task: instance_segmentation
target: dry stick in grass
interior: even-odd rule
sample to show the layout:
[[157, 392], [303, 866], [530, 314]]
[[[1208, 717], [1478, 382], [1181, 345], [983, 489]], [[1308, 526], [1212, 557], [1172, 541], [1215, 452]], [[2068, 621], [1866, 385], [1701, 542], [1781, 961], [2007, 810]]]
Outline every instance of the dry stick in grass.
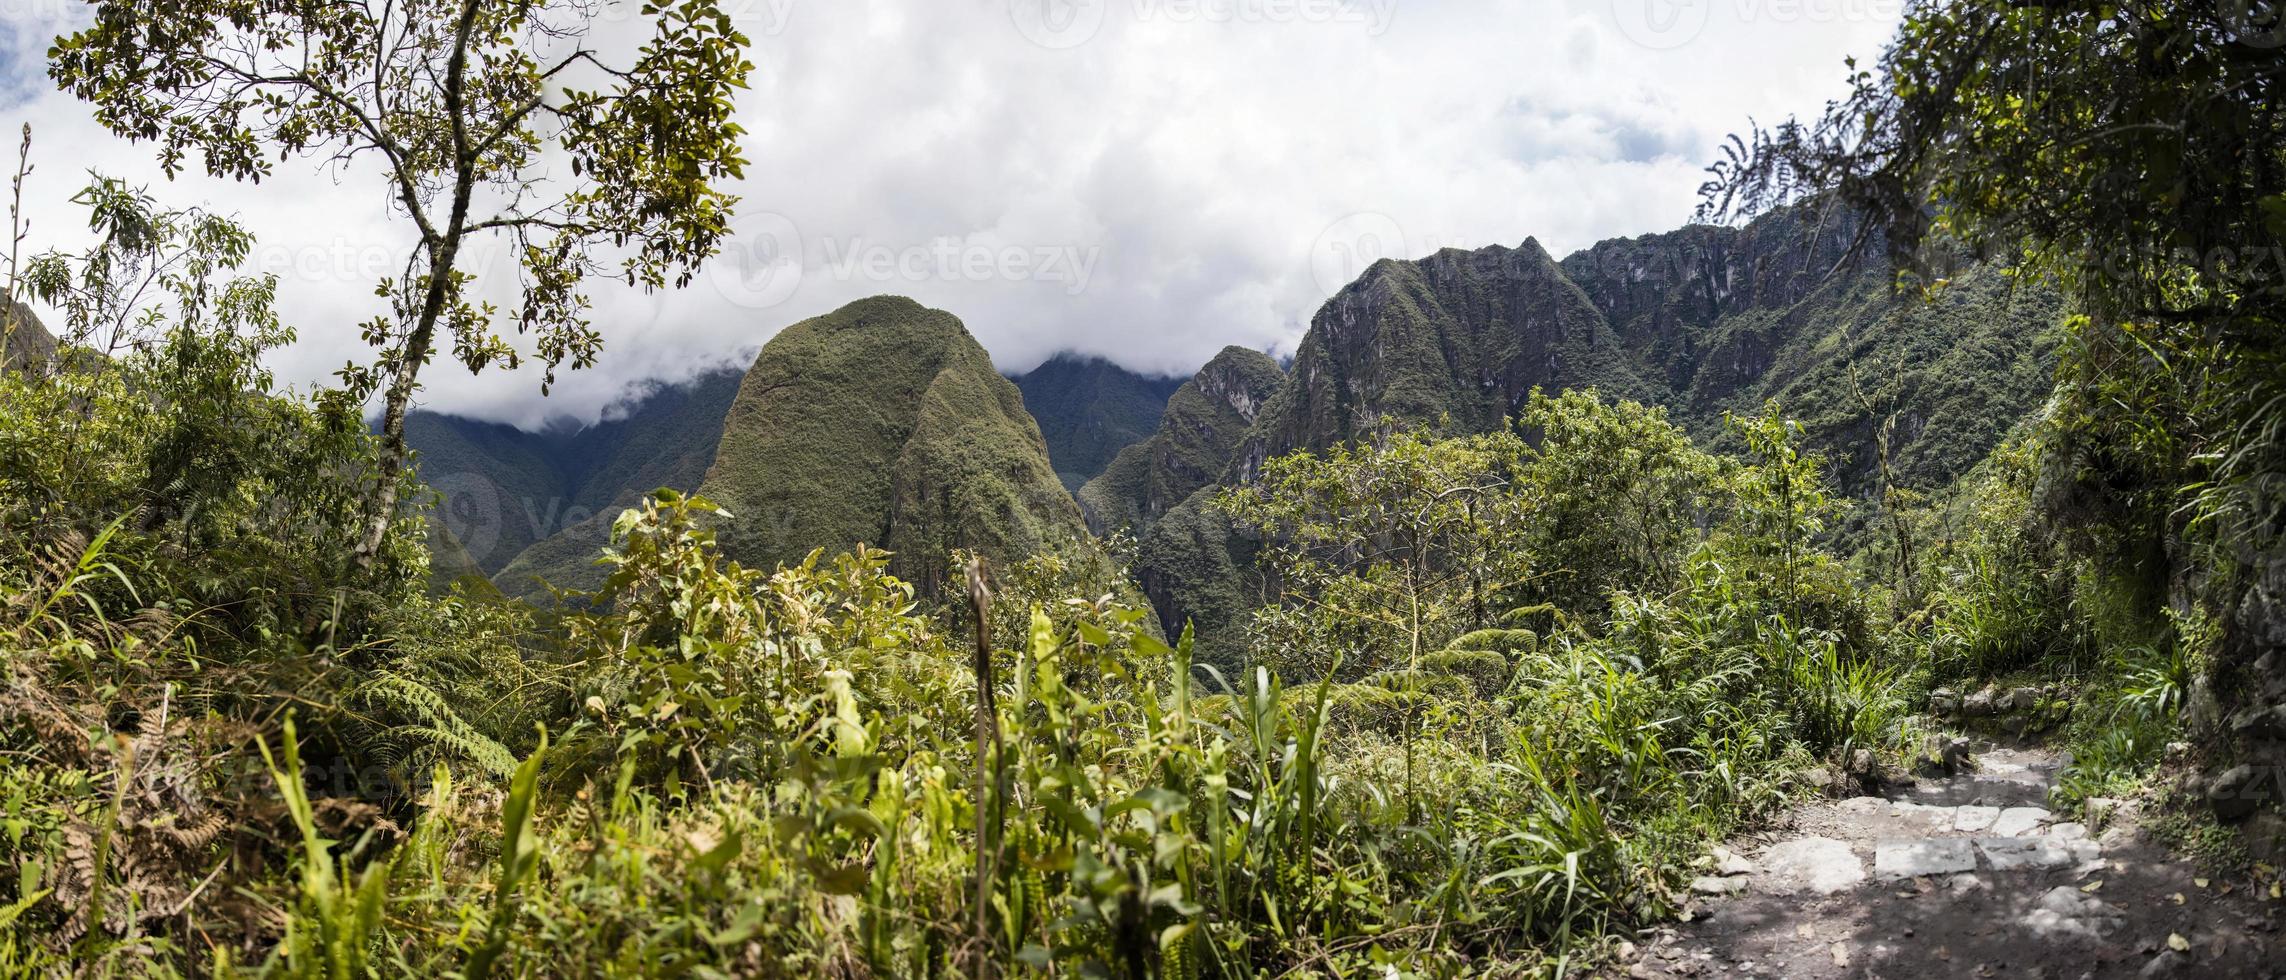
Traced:
[[977, 740], [974, 780], [974, 804], [976, 816], [976, 851], [975, 914], [973, 944], [976, 977], [991, 975], [990, 901], [999, 858], [999, 825], [994, 818], [1000, 750], [989, 628], [990, 593], [987, 587], [982, 556], [974, 556], [965, 567], [975, 625], [974, 672], [977, 690], [975, 719]]

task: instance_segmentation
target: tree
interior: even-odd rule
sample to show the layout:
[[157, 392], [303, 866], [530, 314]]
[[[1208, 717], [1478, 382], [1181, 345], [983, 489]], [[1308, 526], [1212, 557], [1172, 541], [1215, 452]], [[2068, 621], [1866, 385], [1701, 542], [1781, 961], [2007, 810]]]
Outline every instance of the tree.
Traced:
[[1287, 600], [1317, 625], [1303, 631], [1312, 635], [1285, 653], [1304, 674], [1321, 675], [1332, 668], [1331, 655], [1342, 652], [1347, 676], [1406, 666], [1451, 634], [1488, 625], [1487, 598], [1520, 574], [1505, 561], [1518, 553], [1502, 546], [1530, 503], [1512, 493], [1520, 442], [1507, 433], [1440, 440], [1418, 432], [1397, 432], [1373, 444], [1334, 447], [1321, 455], [1299, 452], [1267, 461], [1258, 480], [1225, 493], [1216, 505], [1240, 525], [1262, 532], [1273, 540], [1268, 557]]
[[287, 0], [93, 0], [95, 24], [57, 41], [49, 74], [63, 89], [94, 105], [99, 121], [130, 140], [153, 142], [170, 177], [195, 153], [209, 174], [259, 182], [279, 160], [299, 154], [342, 166], [376, 158], [393, 206], [417, 232], [402, 274], [376, 284], [391, 310], [362, 328], [377, 357], [343, 368], [344, 397], [361, 404], [380, 393], [385, 451], [357, 555], [369, 565], [397, 512], [406, 412], [442, 336], [472, 373], [520, 357], [494, 326], [502, 311], [477, 296], [467, 249], [480, 239], [506, 242], [515, 257], [518, 298], [504, 317], [533, 340], [549, 388], [559, 367], [592, 365], [603, 339], [587, 318], [587, 277], [607, 274], [641, 287], [683, 286], [725, 233], [736, 199], [718, 185], [743, 175], [731, 97], [751, 72], [740, 35], [716, 0], [659, 0], [642, 7], [652, 31], [630, 60], [616, 64], [593, 31], [600, 6], [581, 0], [350, 0], [321, 4]]
[[1301, 451], [1265, 462], [1259, 480], [1225, 493], [1216, 504], [1236, 522], [1275, 538], [1268, 560], [1282, 581], [1282, 603], [1257, 614], [1257, 630], [1278, 636], [1270, 646], [1284, 666], [1323, 676], [1339, 667], [1348, 677], [1387, 671], [1404, 678], [1406, 789], [1409, 812], [1414, 805], [1414, 740], [1420, 725], [1422, 656], [1469, 626], [1485, 626], [1487, 592], [1509, 583], [1519, 552], [1502, 546], [1528, 501], [1511, 493], [1520, 442], [1508, 432], [1439, 441], [1422, 433], [1400, 431], [1371, 444], [1335, 446], [1321, 456]]
[[1526, 482], [1539, 501], [1525, 545], [1549, 571], [1533, 580], [1520, 598], [1549, 602], [1589, 622], [1600, 619], [1612, 590], [1657, 594], [1675, 588], [1684, 554], [1695, 539], [1715, 486], [1716, 462], [1666, 419], [1664, 409], [1627, 401], [1605, 404], [1591, 391], [1568, 391], [1553, 397], [1535, 391], [1517, 423], [1538, 438], [1526, 459]]
[[59, 310], [71, 351], [41, 377], [6, 375], [6, 411], [0, 416], [0, 535], [35, 543], [53, 532], [92, 535], [115, 520], [114, 551], [166, 554], [148, 573], [171, 583], [162, 591], [211, 605], [215, 615], [297, 632], [323, 617], [340, 626], [345, 611], [363, 615], [398, 601], [422, 567], [418, 535], [401, 526], [385, 539], [375, 566], [353, 575], [342, 547], [362, 534], [363, 488], [378, 464], [372, 438], [354, 411], [278, 391], [261, 357], [294, 338], [274, 310], [275, 277], [240, 273], [255, 239], [234, 221], [199, 209], [173, 210], [118, 180], [97, 175], [71, 200], [85, 208], [96, 243], [82, 254], [47, 251], [32, 257], [12, 289]]
[[1737, 141], [1703, 189], [1702, 218], [1741, 217], [1796, 197], [1826, 193], [1866, 213], [1896, 259], [1912, 264], [1930, 241], [1950, 236], [1988, 253], [2022, 255], [2026, 271], [2056, 275], [2072, 287], [2089, 316], [2074, 323], [2060, 373], [2059, 440], [2050, 460], [2070, 470], [2070, 509], [2147, 540], [2106, 542], [2115, 551], [2149, 547], [2151, 536], [2201, 527], [2237, 561], [2250, 564], [2286, 545], [2286, 335], [2286, 59], [2286, 24], [2276, 3], [1931, 2], [1911, 4], [1899, 33], [1874, 70], [1854, 73], [1851, 93], [1812, 123], [1791, 122]]

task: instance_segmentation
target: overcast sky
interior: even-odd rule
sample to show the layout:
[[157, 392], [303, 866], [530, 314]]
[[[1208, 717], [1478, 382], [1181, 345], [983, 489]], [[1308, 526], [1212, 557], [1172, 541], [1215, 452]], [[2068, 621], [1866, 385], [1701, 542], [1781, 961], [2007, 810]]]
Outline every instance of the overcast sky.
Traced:
[[[1897, 21], [1897, 0], [722, 0], [752, 39], [756, 76], [741, 105], [749, 162], [735, 241], [688, 290], [651, 295], [603, 283], [594, 296], [607, 347], [599, 367], [572, 376], [543, 401], [536, 370], [471, 377], [449, 361], [428, 370], [425, 407], [535, 426], [553, 415], [590, 419], [630, 383], [680, 377], [751, 351], [783, 326], [865, 295], [896, 292], [957, 314], [1008, 372], [1026, 369], [1059, 349], [1101, 354], [1138, 371], [1185, 375], [1225, 344], [1290, 351], [1320, 303], [1376, 257], [1538, 239], [1559, 257], [1601, 239], [1670, 230], [1687, 220], [1705, 164], [1745, 121], [1814, 112], [1843, 87], [1845, 55], [1871, 60]], [[0, 0], [0, 120], [11, 149], [19, 122], [33, 124], [38, 170], [26, 192], [33, 247], [84, 245], [84, 218], [64, 201], [92, 168], [149, 185], [165, 202], [234, 212], [262, 239], [262, 269], [280, 274], [283, 310], [303, 339], [274, 358], [281, 379], [308, 384], [365, 353], [353, 325], [377, 312], [372, 283], [396, 268], [408, 235], [370, 173], [327, 174], [298, 159], [257, 188], [189, 176], [167, 186], [149, 150], [111, 137], [43, 77], [46, 40], [86, 14], [62, 0]]]

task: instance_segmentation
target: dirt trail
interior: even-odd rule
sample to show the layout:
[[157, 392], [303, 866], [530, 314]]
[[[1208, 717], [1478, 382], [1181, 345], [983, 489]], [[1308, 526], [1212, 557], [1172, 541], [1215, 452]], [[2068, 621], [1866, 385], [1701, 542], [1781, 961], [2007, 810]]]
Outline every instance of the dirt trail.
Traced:
[[1776, 830], [1717, 851], [1717, 864], [1691, 886], [1697, 897], [1692, 920], [1658, 930], [1610, 975], [1636, 977], [1930, 978], [1993, 977], [2066, 979], [2119, 977], [2286, 978], [2286, 905], [2201, 876], [2191, 863], [2145, 837], [2125, 813], [2098, 835], [2043, 808], [2061, 761], [2043, 749], [1985, 747], [1972, 773], [1922, 782], [1890, 796], [1823, 802], [1792, 810]]

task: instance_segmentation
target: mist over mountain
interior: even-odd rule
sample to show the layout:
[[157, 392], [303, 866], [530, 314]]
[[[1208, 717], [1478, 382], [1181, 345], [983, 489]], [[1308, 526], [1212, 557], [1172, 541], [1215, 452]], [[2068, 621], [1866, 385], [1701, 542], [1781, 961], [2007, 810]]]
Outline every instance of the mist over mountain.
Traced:
[[[611, 516], [659, 487], [695, 490], [714, 457], [724, 415], [736, 393], [742, 371], [717, 369], [684, 384], [649, 386], [612, 405], [605, 420], [586, 427], [556, 425], [534, 433], [503, 424], [419, 411], [407, 417], [407, 438], [423, 480], [443, 495], [434, 520], [465, 552], [470, 565], [514, 595], [535, 593], [534, 574], [567, 587], [589, 583], [588, 565], [604, 542]], [[546, 559], [525, 552], [543, 543]]]

